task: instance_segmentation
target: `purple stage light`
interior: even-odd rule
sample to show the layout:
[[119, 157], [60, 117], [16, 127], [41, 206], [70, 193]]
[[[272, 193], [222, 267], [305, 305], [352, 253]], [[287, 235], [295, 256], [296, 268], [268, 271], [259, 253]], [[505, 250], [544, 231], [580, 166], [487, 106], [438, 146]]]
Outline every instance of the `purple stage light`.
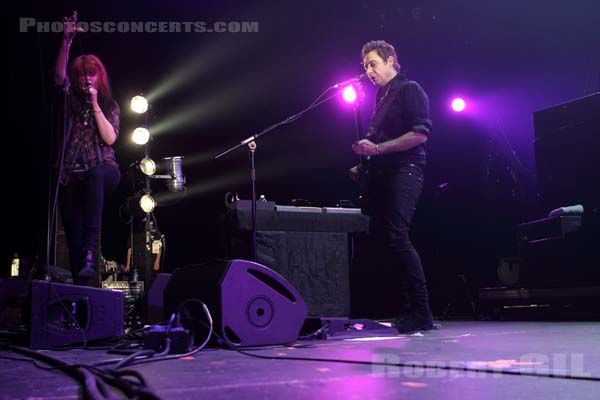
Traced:
[[344, 88], [342, 94], [344, 101], [350, 104], [356, 102], [358, 95], [356, 89], [351, 85]]
[[465, 110], [466, 106], [466, 102], [461, 98], [454, 98], [451, 103], [451, 108], [452, 106], [453, 111], [457, 112], [461, 112]]

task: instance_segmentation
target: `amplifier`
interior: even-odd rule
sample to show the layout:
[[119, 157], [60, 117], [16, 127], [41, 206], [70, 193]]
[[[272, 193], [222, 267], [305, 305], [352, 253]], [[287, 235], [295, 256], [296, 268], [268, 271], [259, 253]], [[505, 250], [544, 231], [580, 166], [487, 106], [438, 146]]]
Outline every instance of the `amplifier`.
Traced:
[[587, 209], [600, 208], [600, 112], [600, 92], [532, 113], [535, 131], [534, 148], [539, 195], [542, 207], [549, 210], [571, 204], [581, 204]]

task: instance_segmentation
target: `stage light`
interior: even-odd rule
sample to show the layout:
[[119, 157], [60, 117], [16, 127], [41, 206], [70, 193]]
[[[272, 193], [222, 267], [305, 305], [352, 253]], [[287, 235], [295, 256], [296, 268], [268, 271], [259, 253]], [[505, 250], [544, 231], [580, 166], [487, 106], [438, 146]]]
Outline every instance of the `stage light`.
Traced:
[[133, 142], [139, 145], [143, 145], [147, 144], [150, 138], [150, 133], [147, 128], [139, 127], [134, 130], [132, 134], [132, 138]]
[[156, 171], [156, 163], [151, 159], [147, 157], [145, 157], [140, 161], [139, 166], [140, 170], [146, 175], [149, 176], [153, 175]]
[[146, 157], [139, 161], [134, 162], [129, 166], [128, 173], [130, 177], [134, 182], [144, 178], [149, 178], [153, 180], [164, 180], [169, 191], [174, 192], [185, 190], [186, 178], [183, 173], [182, 164], [183, 156], [176, 156], [174, 157], [167, 157], [156, 162], [148, 157]]
[[358, 95], [356, 89], [351, 84], [343, 89], [342, 96], [345, 102], [349, 103], [350, 104], [354, 103], [357, 99]]
[[148, 102], [146, 98], [142, 96], [138, 95], [139, 96], [134, 96], [131, 100], [130, 106], [132, 110], [133, 111], [139, 114], [141, 114], [145, 113], [148, 109]]
[[466, 102], [461, 98], [454, 98], [451, 103], [451, 107], [453, 111], [457, 112], [461, 112], [465, 110], [466, 106]]
[[139, 205], [144, 212], [149, 213], [153, 211], [156, 205], [155, 201], [149, 194], [145, 194], [140, 198], [139, 203]]
[[167, 187], [169, 191], [173, 192], [177, 192], [185, 189], [186, 179], [182, 171], [182, 156], [178, 156], [174, 157], [168, 157], [161, 160], [161, 164], [166, 162], [168, 166], [166, 168], [168, 172], [171, 177], [167, 182]]
[[156, 173], [157, 173], [158, 167], [157, 163], [153, 160], [146, 156], [146, 157], [140, 160], [135, 161], [130, 164], [127, 169], [127, 174], [132, 182], [141, 182], [148, 178], [154, 178]]

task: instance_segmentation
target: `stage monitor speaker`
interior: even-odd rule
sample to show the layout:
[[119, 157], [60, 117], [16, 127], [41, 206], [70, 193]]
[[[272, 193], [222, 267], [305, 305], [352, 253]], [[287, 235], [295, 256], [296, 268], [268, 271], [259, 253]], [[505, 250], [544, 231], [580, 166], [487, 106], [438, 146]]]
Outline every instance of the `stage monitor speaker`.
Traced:
[[199, 299], [207, 305], [214, 322], [214, 329], [231, 347], [285, 344], [295, 342], [307, 315], [307, 306], [297, 290], [279, 274], [260, 264], [242, 260], [213, 260], [199, 265], [191, 265], [175, 270], [164, 291], [164, 298], [166, 315], [176, 312], [187, 299]]
[[[88, 341], [117, 337], [124, 335], [124, 297], [122, 292], [81, 286], [57, 284], [53, 283], [51, 288], [46, 281], [31, 281], [28, 305], [30, 309], [29, 331], [30, 343], [31, 348], [42, 348], [71, 345], [83, 342], [83, 333]], [[66, 306], [77, 321], [76, 325], [63, 306]]]

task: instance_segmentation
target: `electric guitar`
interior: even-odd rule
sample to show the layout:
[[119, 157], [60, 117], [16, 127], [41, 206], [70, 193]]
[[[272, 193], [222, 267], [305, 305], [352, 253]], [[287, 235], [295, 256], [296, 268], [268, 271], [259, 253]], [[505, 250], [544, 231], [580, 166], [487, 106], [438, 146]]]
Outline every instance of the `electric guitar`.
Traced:
[[[379, 140], [380, 128], [393, 102], [403, 86], [404, 86], [408, 83], [406, 80], [394, 83], [388, 89], [385, 95], [380, 99], [380, 103], [371, 122], [364, 138], [370, 140], [376, 144]], [[361, 204], [361, 209], [366, 210], [367, 202], [368, 169], [370, 156], [360, 156], [360, 163], [358, 166], [359, 199]]]
[[[359, 189], [359, 196], [358, 196], [360, 207], [364, 212], [367, 207], [367, 197], [369, 173], [369, 164], [371, 156], [361, 155], [359, 163], [357, 166], [358, 175], [356, 179]], [[366, 134], [362, 139], [376, 140], [376, 133], [374, 130], [373, 126], [370, 126]]]

